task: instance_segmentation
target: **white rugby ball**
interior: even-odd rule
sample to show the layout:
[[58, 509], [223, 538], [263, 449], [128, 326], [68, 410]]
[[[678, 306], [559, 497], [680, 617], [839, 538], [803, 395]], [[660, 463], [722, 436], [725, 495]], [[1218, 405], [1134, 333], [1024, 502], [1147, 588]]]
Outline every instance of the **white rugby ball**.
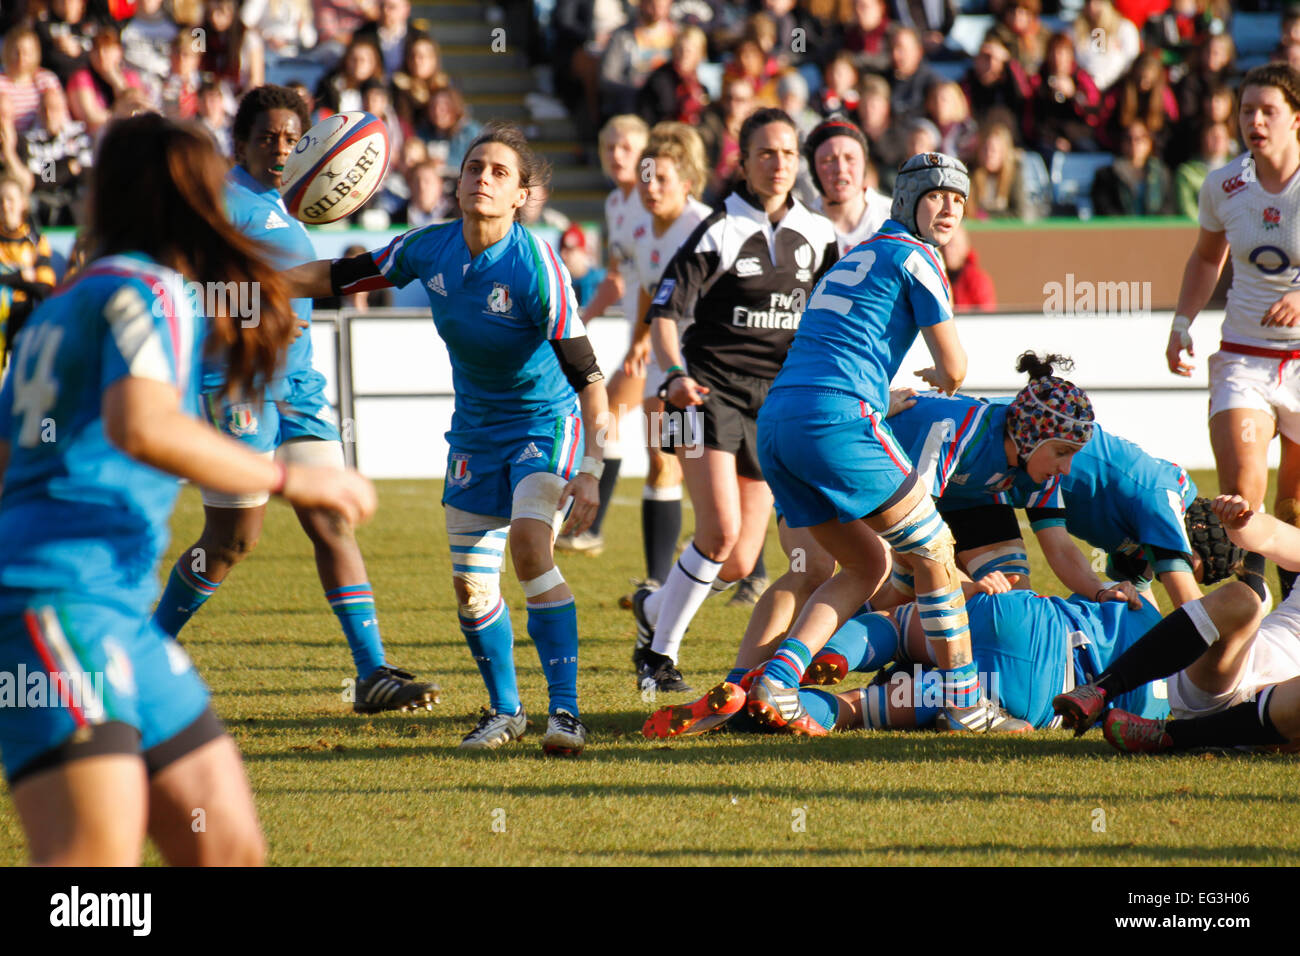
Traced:
[[289, 213], [308, 225], [330, 223], [348, 216], [367, 202], [379, 187], [387, 171], [391, 150], [388, 132], [383, 122], [368, 112], [354, 111], [336, 114], [315, 125], [301, 137], [284, 166], [280, 191]]

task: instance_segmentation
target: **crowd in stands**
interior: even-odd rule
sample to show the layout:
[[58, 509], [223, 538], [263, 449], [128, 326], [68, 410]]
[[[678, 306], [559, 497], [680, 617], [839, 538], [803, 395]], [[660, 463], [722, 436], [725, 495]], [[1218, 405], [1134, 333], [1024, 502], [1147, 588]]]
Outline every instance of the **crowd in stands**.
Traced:
[[[1238, 153], [1233, 112], [1234, 83], [1240, 75], [1231, 20], [1242, 9], [1279, 11], [1281, 28], [1273, 59], [1300, 66], [1300, 4], [1194, 0], [992, 0], [988, 3], [952, 0], [642, 0], [556, 0], [547, 18], [556, 89], [586, 131], [619, 113], [636, 113], [651, 124], [671, 118], [697, 126], [705, 139], [713, 176], [706, 199], [716, 199], [734, 171], [737, 132], [749, 110], [780, 105], [805, 132], [821, 118], [840, 113], [865, 129], [878, 183], [887, 192], [898, 163], [915, 150], [940, 150], [960, 156], [973, 172], [972, 216], [1028, 220], [1053, 212], [1044, 182], [1047, 169], [1059, 154], [1110, 154], [1092, 184], [1090, 209], [1098, 215], [1195, 215], [1197, 190], [1206, 170]], [[971, 57], [949, 36], [961, 13], [988, 14], [991, 24]], [[720, 94], [712, 101], [697, 73], [704, 62], [721, 68]]]

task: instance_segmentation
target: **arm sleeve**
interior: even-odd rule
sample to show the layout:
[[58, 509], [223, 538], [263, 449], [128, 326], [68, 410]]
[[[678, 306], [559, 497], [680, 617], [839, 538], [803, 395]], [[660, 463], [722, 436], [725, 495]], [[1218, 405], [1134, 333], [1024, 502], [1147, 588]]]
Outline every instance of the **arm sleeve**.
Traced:
[[580, 338], [551, 339], [550, 342], [562, 370], [575, 392], [580, 392], [588, 385], [604, 379], [587, 336], [583, 334]]
[[534, 239], [535, 247], [540, 260], [539, 267], [541, 272], [539, 317], [547, 339], [552, 340], [577, 339], [586, 337], [586, 330], [581, 318], [570, 274], [560, 258], [549, 244], [542, 240]]
[[1066, 523], [1066, 513], [1064, 508], [1026, 507], [1026, 516], [1030, 523], [1032, 532], [1037, 533], [1049, 527], [1064, 527]]
[[650, 323], [656, 318], [663, 317], [679, 321], [691, 316], [706, 281], [716, 272], [721, 260], [720, 251], [711, 233], [713, 220], [705, 219], [673, 256], [652, 296], [645, 322]]
[[1157, 546], [1151, 546], [1154, 569], [1157, 575], [1164, 573], [1181, 571], [1193, 574], [1192, 559], [1190, 552], [1180, 552]]
[[337, 294], [346, 294], [390, 287], [402, 288], [418, 277], [414, 267], [408, 261], [405, 243], [411, 234], [407, 233], [394, 239], [383, 249], [361, 254], [350, 259], [335, 260], [331, 266], [331, 281]]
[[952, 319], [951, 293], [946, 275], [937, 264], [932, 253], [928, 249], [924, 251], [918, 250], [909, 253], [902, 266], [904, 274], [902, 281], [918, 327], [931, 326]]

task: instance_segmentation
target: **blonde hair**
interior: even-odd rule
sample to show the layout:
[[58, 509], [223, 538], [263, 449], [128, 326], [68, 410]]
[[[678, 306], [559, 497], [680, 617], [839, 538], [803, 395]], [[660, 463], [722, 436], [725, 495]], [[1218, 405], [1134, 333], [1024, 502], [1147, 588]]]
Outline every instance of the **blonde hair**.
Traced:
[[996, 137], [1003, 142], [1005, 157], [1001, 168], [995, 175], [982, 166], [982, 157], [972, 170], [968, 202], [972, 212], [984, 208], [984, 201], [991, 176], [1000, 208], [992, 211], [1003, 211], [1008, 208], [1018, 172], [1018, 158], [1012, 132], [1009, 126], [1000, 120], [993, 120], [986, 123], [980, 131], [979, 140], [980, 148], [988, 140]]
[[649, 127], [640, 117], [633, 114], [621, 114], [613, 117], [606, 122], [599, 132], [598, 145], [601, 167], [606, 176], [612, 178], [604, 153], [614, 139], [620, 136], [639, 137], [644, 145], [649, 135]]
[[708, 182], [708, 164], [703, 142], [694, 128], [687, 124], [674, 121], [664, 121], [651, 128], [647, 144], [641, 155], [641, 160], [661, 158], [671, 160], [676, 166], [680, 178], [691, 183], [691, 195], [698, 200]]

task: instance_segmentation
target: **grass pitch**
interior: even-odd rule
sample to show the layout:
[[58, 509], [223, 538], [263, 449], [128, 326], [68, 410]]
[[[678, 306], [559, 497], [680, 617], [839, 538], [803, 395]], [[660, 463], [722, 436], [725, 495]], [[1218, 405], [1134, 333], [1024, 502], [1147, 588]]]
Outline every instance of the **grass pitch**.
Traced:
[[[382, 482], [378, 518], [360, 532], [390, 661], [440, 681], [444, 700], [432, 714], [355, 717], [343, 697], [351, 659], [318, 583], [310, 546], [287, 507], [270, 507], [262, 542], [182, 635], [245, 759], [274, 865], [578, 864], [615, 865], [777, 864], [947, 864], [1200, 865], [1300, 863], [1300, 806], [1294, 756], [1208, 756], [1122, 760], [1094, 733], [1077, 742], [1065, 731], [1038, 732], [1022, 740], [857, 731], [817, 740], [735, 734], [649, 742], [639, 732], [648, 711], [685, 695], [644, 702], [630, 670], [633, 619], [616, 602], [641, 570], [638, 480], [622, 481], [605, 526], [607, 549], [601, 557], [561, 556], [560, 565], [578, 597], [582, 642], [579, 694], [592, 743], [577, 760], [543, 759], [538, 742], [545, 726], [546, 689], [525, 626], [522, 593], [510, 572], [502, 577], [516, 632], [521, 694], [532, 721], [527, 738], [493, 753], [461, 753], [455, 746], [474, 723], [486, 694], [457, 626], [437, 482]], [[682, 667], [700, 693], [727, 671], [749, 614], [715, 599], [705, 604], [684, 645]], [[172, 556], [197, 536], [203, 517], [197, 491], [186, 488], [173, 521]], [[10, 802], [0, 799], [0, 864], [24, 860], [22, 836]], [[772, 534], [766, 557], [773, 577], [786, 566]], [[1056, 582], [1031, 544], [1038, 587]], [[1215, 487], [1213, 475], [1197, 474], [1203, 491]]]

